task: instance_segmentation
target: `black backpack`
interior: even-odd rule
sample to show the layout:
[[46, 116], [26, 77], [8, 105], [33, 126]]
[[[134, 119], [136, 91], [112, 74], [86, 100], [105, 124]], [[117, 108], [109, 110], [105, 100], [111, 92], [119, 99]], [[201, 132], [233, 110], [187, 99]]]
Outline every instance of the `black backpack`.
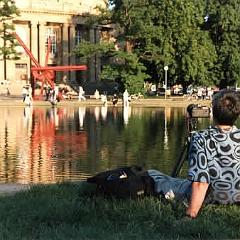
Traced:
[[87, 179], [87, 182], [96, 184], [96, 193], [101, 194], [108, 197], [114, 197], [118, 198], [125, 199], [129, 198], [134, 199], [141, 196], [146, 196], [153, 195], [154, 191], [154, 184], [152, 179], [142, 167], [136, 166], [129, 167], [123, 167], [115, 169], [102, 172], [94, 176]]

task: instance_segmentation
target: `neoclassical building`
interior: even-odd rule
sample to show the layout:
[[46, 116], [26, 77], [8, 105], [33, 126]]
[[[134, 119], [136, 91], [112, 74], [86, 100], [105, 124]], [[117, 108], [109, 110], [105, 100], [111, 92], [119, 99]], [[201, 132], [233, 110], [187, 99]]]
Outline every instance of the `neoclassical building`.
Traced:
[[[83, 39], [93, 42], [99, 42], [101, 27], [89, 28], [86, 25], [87, 16], [91, 14], [98, 14], [96, 6], [106, 7], [106, 0], [23, 0], [15, 0], [17, 6], [20, 11], [20, 16], [13, 19], [16, 32], [30, 50], [40, 65], [45, 66], [45, 59], [49, 37], [51, 40], [51, 45], [48, 64], [49, 66], [70, 65], [82, 64], [81, 59], [70, 55], [75, 46]], [[19, 60], [6, 62], [0, 61], [0, 81], [4, 81], [12, 84], [23, 84], [30, 83], [32, 78], [31, 73], [31, 68], [32, 64], [31, 60], [22, 47], [18, 47], [18, 51], [22, 53]], [[101, 67], [99, 58], [95, 57], [87, 63], [89, 69], [84, 72], [79, 71], [67, 72], [57, 72], [56, 77], [56, 83], [62, 82], [80, 84], [87, 81], [91, 82], [98, 81], [99, 72]]]

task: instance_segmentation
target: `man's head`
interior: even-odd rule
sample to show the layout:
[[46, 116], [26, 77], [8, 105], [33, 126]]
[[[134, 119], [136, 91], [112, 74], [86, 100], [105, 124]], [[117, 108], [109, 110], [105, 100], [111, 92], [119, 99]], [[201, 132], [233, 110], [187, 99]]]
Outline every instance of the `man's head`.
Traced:
[[222, 125], [233, 125], [234, 123], [237, 119], [240, 113], [240, 93], [236, 91], [227, 89], [225, 89], [220, 91], [213, 96], [212, 107], [213, 117], [216, 123]]

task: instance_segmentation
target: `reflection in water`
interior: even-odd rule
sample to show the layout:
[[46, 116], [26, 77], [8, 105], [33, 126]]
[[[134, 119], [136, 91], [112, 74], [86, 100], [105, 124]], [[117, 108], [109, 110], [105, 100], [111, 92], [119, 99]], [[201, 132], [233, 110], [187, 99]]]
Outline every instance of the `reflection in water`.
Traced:
[[[51, 182], [55, 180], [53, 175], [54, 169], [54, 165], [50, 159], [53, 154], [53, 148], [55, 140], [55, 127], [59, 117], [58, 113], [56, 108], [51, 108], [46, 111], [43, 109], [34, 108], [32, 115], [31, 136], [27, 140], [25, 148], [22, 149], [22, 154], [17, 156], [19, 160], [17, 167], [17, 175], [19, 182], [23, 183], [27, 183], [30, 179], [34, 182]], [[22, 142], [25, 142], [26, 138], [22, 138]]]
[[168, 122], [171, 118], [171, 108], [169, 107], [165, 107], [164, 114], [164, 149], [167, 150], [169, 149], [168, 142]]
[[101, 116], [104, 121], [105, 121], [107, 117], [107, 114], [108, 108], [106, 104], [105, 105], [101, 107]]
[[84, 120], [86, 112], [86, 108], [84, 105], [83, 107], [79, 107], [79, 121], [80, 129], [83, 129]]
[[[0, 128], [0, 182], [35, 183], [51, 183], [67, 180], [73, 181], [83, 179], [94, 173], [119, 166], [136, 164], [151, 168], [159, 169], [167, 173], [171, 171], [173, 163], [180, 153], [181, 149], [179, 147], [184, 141], [186, 133], [184, 118], [185, 109], [177, 108], [139, 108], [129, 107], [125, 108], [107, 107], [65, 107], [39, 108], [35, 107], [15, 108], [0, 108], [1, 125]], [[202, 126], [208, 124], [207, 119], [205, 119], [200, 122]]]
[[100, 112], [100, 108], [101, 107], [97, 106], [95, 107], [94, 108], [94, 115], [97, 123], [99, 120]]
[[59, 124], [59, 115], [62, 115], [58, 113], [58, 109], [55, 107], [52, 108], [53, 111], [52, 112], [53, 116], [52, 116], [54, 119], [55, 127], [57, 128]]
[[130, 117], [131, 115], [131, 108], [128, 104], [128, 106], [124, 106], [123, 111], [123, 117], [125, 125], [127, 125]]
[[32, 117], [32, 106], [26, 106], [24, 109], [24, 119], [25, 127], [26, 127], [28, 128], [31, 123], [30, 124]]

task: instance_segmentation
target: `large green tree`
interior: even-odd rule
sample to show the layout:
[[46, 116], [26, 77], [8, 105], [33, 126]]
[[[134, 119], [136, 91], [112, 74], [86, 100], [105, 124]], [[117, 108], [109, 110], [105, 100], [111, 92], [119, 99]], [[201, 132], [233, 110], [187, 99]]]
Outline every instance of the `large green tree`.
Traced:
[[112, 11], [112, 20], [118, 28], [119, 36], [118, 34], [117, 41], [125, 43], [125, 50], [137, 55], [140, 61], [146, 67], [146, 71], [151, 77], [150, 81], [156, 82], [164, 80], [164, 66], [169, 66], [169, 76], [171, 85], [178, 83], [185, 85], [192, 83], [197, 84], [212, 84], [216, 80], [213, 69], [215, 68], [216, 58], [215, 46], [212, 43], [209, 32], [203, 29], [206, 5], [206, 1], [172, 0], [165, 0], [161, 1], [147, 0], [143, 1], [135, 0], [112, 0], [111, 3], [114, 7]]
[[204, 23], [205, 5], [205, 1], [174, 0], [176, 1], [163, 1], [158, 5], [159, 17], [159, 24], [163, 30], [160, 38], [163, 39], [160, 47], [162, 51], [160, 57], [160, 63], [164, 64], [169, 66], [169, 70], [172, 78], [172, 83], [181, 83], [185, 85], [192, 83], [197, 85], [211, 83], [212, 79], [211, 73], [216, 57], [215, 50], [207, 31], [203, 31], [201, 27]]
[[19, 14], [19, 13], [15, 4], [15, 1], [11, 0], [0, 0], [0, 36], [2, 44], [0, 46], [0, 57], [4, 62], [4, 78], [6, 78], [6, 60], [19, 58], [15, 48], [17, 44], [15, 39], [13, 35], [12, 34], [13, 29], [14, 31], [14, 27], [11, 21], [13, 17], [14, 17]]
[[125, 40], [132, 52], [137, 54], [148, 69], [148, 73], [150, 73], [153, 81], [158, 81], [155, 76], [159, 76], [163, 80], [164, 72], [164, 66], [168, 65], [171, 84], [180, 83], [186, 85], [190, 83], [201, 84], [212, 82], [213, 78], [212, 70], [215, 66], [216, 56], [214, 45], [213, 45], [208, 31], [202, 31], [202, 25], [204, 24], [205, 6], [205, 1], [174, 0], [152, 1], [132, 1], [126, 0], [120, 1], [116, 0], [111, 2], [116, 4], [113, 13], [114, 22], [117, 22], [122, 34], [117, 38]]
[[113, 61], [104, 67], [102, 77], [105, 78], [117, 79], [123, 82], [125, 87], [131, 88], [134, 92], [137, 89], [132, 86], [142, 86], [143, 81], [147, 79], [156, 83], [163, 82], [164, 78], [164, 66], [168, 66], [168, 74], [169, 78], [168, 82], [172, 85], [176, 83], [180, 83], [186, 86], [190, 84], [199, 85], [218, 85], [225, 87], [239, 81], [240, 75], [240, 59], [238, 48], [240, 40], [239, 34], [240, 18], [239, 16], [240, 0], [215, 0], [211, 1], [205, 0], [161, 0], [109, 0], [111, 8], [106, 11], [97, 19], [98, 23], [113, 24], [116, 32], [116, 42], [118, 45], [118, 50], [111, 49], [105, 56], [110, 56], [117, 61]]
[[215, 0], [209, 1], [208, 10], [208, 20], [206, 23], [206, 27], [211, 34], [213, 42], [215, 46], [217, 54], [217, 67], [216, 71], [221, 87], [225, 87], [230, 86], [236, 83], [239, 85], [240, 83], [240, 54], [239, 50], [240, 42], [240, 0]]

